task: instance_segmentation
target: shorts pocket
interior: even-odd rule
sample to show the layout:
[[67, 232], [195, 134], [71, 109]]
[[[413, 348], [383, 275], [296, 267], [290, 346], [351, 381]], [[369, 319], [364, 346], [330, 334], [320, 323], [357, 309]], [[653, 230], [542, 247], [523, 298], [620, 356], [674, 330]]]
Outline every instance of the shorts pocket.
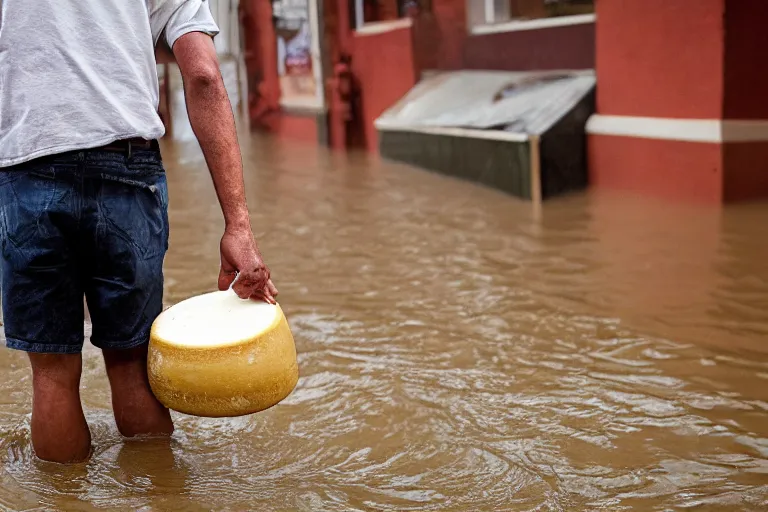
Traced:
[[4, 254], [8, 244], [21, 248], [38, 236], [47, 236], [43, 228], [45, 223], [40, 221], [47, 215], [56, 192], [57, 184], [53, 168], [47, 167], [28, 170], [11, 171], [0, 179], [0, 225]]
[[16, 179], [21, 175], [21, 171], [11, 170], [0, 170], [0, 187]]
[[149, 259], [164, 255], [168, 247], [168, 198], [166, 178], [164, 173], [143, 176], [121, 177], [106, 174], [102, 175], [100, 204], [103, 220], [103, 228], [129, 243], [141, 258]]

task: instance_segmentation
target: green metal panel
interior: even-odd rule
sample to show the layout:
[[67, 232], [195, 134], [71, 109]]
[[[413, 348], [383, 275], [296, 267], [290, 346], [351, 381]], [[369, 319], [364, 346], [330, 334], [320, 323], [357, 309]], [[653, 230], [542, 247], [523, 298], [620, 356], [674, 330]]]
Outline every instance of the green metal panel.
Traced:
[[406, 163], [440, 173], [492, 187], [522, 198], [530, 199], [530, 150], [528, 142], [474, 138], [449, 135], [387, 130], [379, 133], [380, 154], [386, 158]]

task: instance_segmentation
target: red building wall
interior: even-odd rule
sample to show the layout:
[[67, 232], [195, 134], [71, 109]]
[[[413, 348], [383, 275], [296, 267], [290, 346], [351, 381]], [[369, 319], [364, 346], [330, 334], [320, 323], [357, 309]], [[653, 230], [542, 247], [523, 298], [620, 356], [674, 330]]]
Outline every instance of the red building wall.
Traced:
[[569, 69], [592, 69], [595, 65], [595, 23], [575, 25], [529, 30], [470, 36], [464, 41], [463, 67], [469, 69], [483, 69], [516, 71], [522, 70]]
[[723, 195], [722, 151], [720, 145], [671, 140], [663, 140], [633, 137], [601, 135], [589, 137], [589, 148], [590, 185], [600, 188], [630, 190], [640, 194], [699, 203], [719, 203]]
[[271, 122], [270, 129], [284, 138], [310, 143], [316, 143], [319, 139], [319, 134], [317, 116], [312, 114], [302, 114], [283, 111], [270, 117]]
[[[723, 119], [768, 120], [768, 66], [765, 62], [768, 51], [768, 33], [764, 24], [768, 17], [768, 2], [761, 0], [727, 0], [725, 12], [724, 104]], [[725, 174], [724, 201], [735, 201], [768, 197], [768, 141], [734, 142], [723, 145], [723, 166]]]
[[742, 142], [730, 143], [723, 145], [723, 166], [724, 172], [723, 201], [728, 202], [749, 200], [763, 198], [768, 198], [768, 143], [763, 141], [757, 142]]
[[421, 38], [416, 49], [418, 55], [433, 54], [437, 56], [433, 69], [460, 69], [463, 65], [463, 50], [465, 41], [468, 36], [467, 29], [466, 6], [464, 0], [432, 0], [431, 13], [426, 14], [433, 18], [439, 37], [435, 39]]
[[594, 67], [595, 59], [594, 23], [578, 25], [478, 35], [470, 34], [467, 24], [466, 0], [433, 0], [430, 11], [418, 15], [409, 27], [374, 34], [358, 33], [354, 35], [352, 70], [362, 96], [362, 114], [367, 148], [373, 152], [378, 148], [374, 120], [412, 88], [424, 70], [485, 69], [494, 70], [567, 69], [589, 69]]
[[723, 92], [723, 0], [670, 1], [666, 0], [610, 0], [598, 2], [597, 43], [597, 107], [600, 114], [688, 118], [717, 118], [721, 115]]
[[768, 32], [768, 0], [727, 0], [725, 14], [724, 117], [728, 119], [768, 119], [768, 101], [763, 100], [768, 96]]
[[467, 23], [466, 0], [433, 0], [431, 11], [423, 14], [414, 22], [414, 48], [417, 63], [423, 69], [439, 69], [443, 70], [464, 69], [508, 70], [554, 69], [592, 69], [595, 64], [595, 23], [589, 23], [567, 26], [500, 32], [489, 34], [471, 34]]
[[[412, 88], [424, 70], [486, 69], [492, 70], [567, 69], [594, 68], [595, 52], [594, 22], [580, 25], [478, 35], [471, 34], [467, 22], [467, 0], [432, 0], [429, 9], [416, 15], [411, 26], [375, 33], [349, 31], [346, 17], [352, 0], [338, 0], [324, 3], [323, 20], [325, 58], [332, 60], [326, 67], [331, 70], [337, 62], [340, 54], [350, 53], [353, 81], [360, 96], [354, 103], [353, 114], [357, 118], [347, 126], [354, 134], [346, 140], [355, 146], [361, 139], [368, 150], [376, 151], [377, 136], [373, 121]], [[273, 61], [273, 47], [274, 33], [269, 16], [262, 16], [269, 5], [253, 0], [241, 3], [241, 12], [245, 30], [252, 124], [292, 139], [316, 140], [325, 127], [317, 128], [318, 117], [282, 111], [277, 104], [279, 93]], [[331, 108], [329, 122], [330, 126], [339, 126], [338, 113]], [[391, 8], [382, 16], [391, 17]], [[328, 98], [334, 94], [329, 89]]]
[[[768, 2], [761, 0], [698, 0], [694, 2], [673, 2], [666, 0], [602, 0], [597, 3], [597, 108], [599, 116], [608, 116], [622, 133], [602, 131], [589, 136], [590, 179], [593, 185], [629, 190], [686, 201], [720, 203], [768, 196], [768, 144], [765, 134], [768, 123], [768, 68], [763, 63], [768, 47], [765, 21], [768, 17]], [[687, 142], [689, 131], [707, 127], [707, 137]], [[667, 129], [670, 120], [685, 120], [687, 124]]]
[[402, 97], [418, 81], [415, 67], [411, 27], [406, 27], [376, 34], [356, 34], [353, 40], [352, 59], [352, 71], [359, 88], [362, 121], [364, 128], [365, 147], [371, 151], [376, 151], [378, 143], [374, 121], [388, 108]]

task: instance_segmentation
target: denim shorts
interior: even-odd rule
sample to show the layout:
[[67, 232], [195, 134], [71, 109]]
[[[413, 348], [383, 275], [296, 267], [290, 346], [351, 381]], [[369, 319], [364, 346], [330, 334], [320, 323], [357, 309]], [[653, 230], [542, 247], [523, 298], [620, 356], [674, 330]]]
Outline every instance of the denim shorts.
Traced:
[[163, 282], [163, 260], [168, 247], [167, 183], [159, 150], [134, 150], [131, 154], [99, 150], [78, 151], [40, 159], [0, 170], [0, 280], [5, 333], [8, 347], [29, 352], [48, 353], [79, 353], [84, 343], [84, 297], [90, 314], [93, 328], [91, 342], [102, 349], [128, 349], [147, 343], [152, 323], [162, 310]]

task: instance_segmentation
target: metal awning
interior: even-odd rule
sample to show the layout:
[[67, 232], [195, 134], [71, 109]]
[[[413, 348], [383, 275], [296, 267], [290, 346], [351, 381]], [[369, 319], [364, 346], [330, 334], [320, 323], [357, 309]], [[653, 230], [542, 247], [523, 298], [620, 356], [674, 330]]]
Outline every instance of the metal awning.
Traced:
[[466, 129], [499, 131], [530, 135], [540, 135], [548, 130], [579, 103], [595, 86], [596, 81], [594, 71], [552, 71], [522, 72], [476, 71], [463, 70], [436, 73], [424, 79], [392, 107], [383, 113], [375, 122], [377, 129], [382, 130]]

